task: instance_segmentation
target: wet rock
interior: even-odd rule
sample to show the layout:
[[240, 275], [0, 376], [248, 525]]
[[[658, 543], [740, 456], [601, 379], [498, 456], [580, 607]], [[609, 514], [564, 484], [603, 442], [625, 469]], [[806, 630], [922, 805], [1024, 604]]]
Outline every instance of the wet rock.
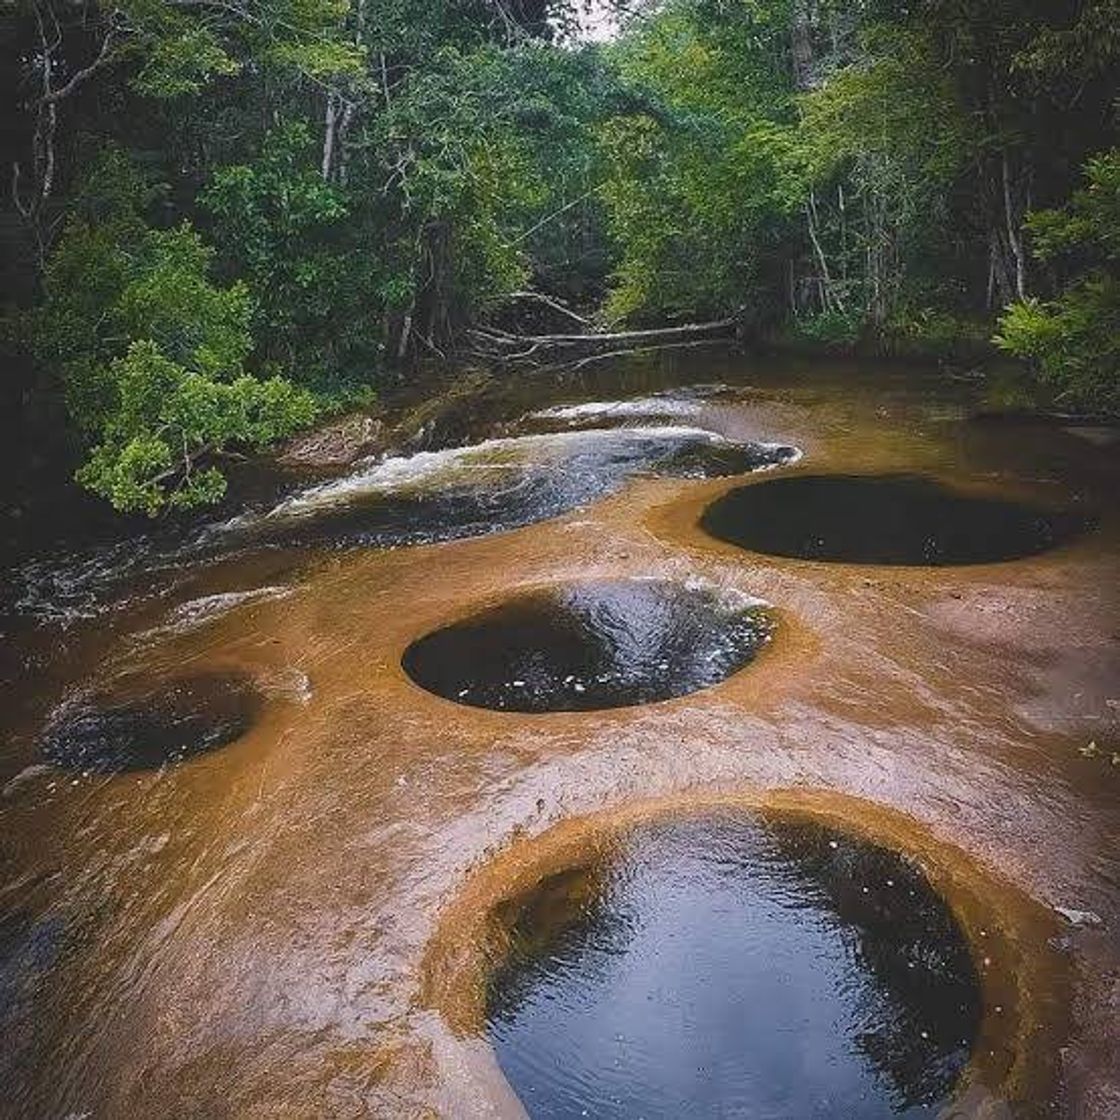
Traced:
[[464, 443], [492, 426], [499, 383], [488, 371], [475, 369], [466, 371], [442, 385], [418, 403], [402, 411], [392, 424], [392, 446], [399, 449], [416, 450], [438, 449], [457, 443]]
[[230, 524], [234, 535], [268, 542], [331, 547], [391, 547], [462, 538], [512, 529], [553, 517], [610, 494], [639, 474], [679, 478], [711, 478], [769, 468], [791, 461], [799, 452], [783, 445], [732, 442], [704, 429], [674, 426], [584, 430], [492, 439], [475, 444], [370, 461], [341, 479], [310, 488], [287, 499], [265, 516]]
[[1092, 911], [1061, 907], [1054, 908], [1057, 913], [1072, 925], [1080, 927], [1097, 927], [1103, 925], [1103, 920], [1099, 915]]
[[385, 423], [382, 418], [363, 413], [354, 413], [329, 422], [309, 432], [295, 437], [287, 442], [277, 456], [277, 462], [286, 467], [316, 468], [348, 465], [383, 449]]

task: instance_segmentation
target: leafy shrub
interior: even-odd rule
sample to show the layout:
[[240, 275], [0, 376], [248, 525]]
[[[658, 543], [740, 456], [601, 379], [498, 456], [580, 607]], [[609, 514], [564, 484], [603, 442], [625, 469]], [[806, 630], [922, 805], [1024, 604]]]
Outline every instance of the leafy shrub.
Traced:
[[795, 318], [790, 326], [793, 340], [836, 349], [849, 349], [859, 341], [864, 321], [862, 312], [831, 310], [811, 315], [802, 315]]
[[[215, 501], [225, 490], [225, 479], [212, 460], [232, 444], [260, 448], [310, 422], [319, 409], [312, 394], [280, 378], [256, 379], [243, 369], [252, 347], [249, 325], [252, 307], [247, 289], [239, 284], [220, 289], [208, 277], [213, 252], [187, 222], [167, 231], [148, 227], [140, 216], [141, 195], [136, 191], [91, 199], [91, 205], [79, 205], [46, 266], [44, 303], [32, 323], [33, 344], [40, 358], [61, 367], [69, 410], [90, 448], [89, 460], [78, 470], [77, 480], [122, 510], [143, 510], [152, 515], [164, 508], [184, 508]], [[119, 152], [104, 157], [119, 164]]]
[[1120, 149], [1113, 149], [1090, 160], [1086, 167], [1087, 185], [1075, 193], [1066, 208], [1032, 214], [1028, 222], [1035, 254], [1043, 260], [1070, 261], [1072, 277], [1055, 300], [1028, 299], [1011, 305], [1000, 319], [995, 342], [1001, 349], [1032, 362], [1044, 381], [1056, 389], [1059, 399], [1077, 408], [1120, 414], [1120, 162]]
[[880, 347], [884, 352], [897, 355], [925, 355], [948, 358], [965, 357], [990, 349], [990, 322], [967, 318], [948, 312], [924, 307], [915, 309], [904, 308], [894, 313], [882, 327], [880, 337]]

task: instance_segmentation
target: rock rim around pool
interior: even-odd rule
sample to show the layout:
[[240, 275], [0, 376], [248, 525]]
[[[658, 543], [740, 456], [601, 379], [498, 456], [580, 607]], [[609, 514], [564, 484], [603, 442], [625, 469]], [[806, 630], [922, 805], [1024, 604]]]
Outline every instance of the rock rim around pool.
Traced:
[[256, 723], [263, 701], [254, 679], [246, 673], [212, 671], [153, 678], [138, 675], [119, 682], [109, 688], [87, 692], [62, 704], [52, 715], [40, 739], [40, 752], [48, 762], [68, 770], [101, 774], [157, 769], [229, 745], [248, 731]]
[[931, 477], [906, 473], [872, 474], [815, 474], [799, 473], [736, 487], [710, 504], [700, 518], [700, 528], [716, 539], [755, 552], [789, 558], [857, 564], [904, 566], [947, 566], [986, 564], [1029, 557], [1064, 544], [1095, 526], [1096, 518], [1089, 510], [1054, 508], [998, 494], [963, 490]]
[[521, 592], [417, 639], [403, 652], [402, 667], [415, 684], [436, 695], [469, 706], [521, 713], [574, 712], [626, 707], [676, 698], [716, 685], [748, 665], [770, 640], [776, 625], [768, 606], [739, 592], [696, 582], [633, 578], [550, 585]]
[[757, 1115], [831, 1118], [1050, 1116], [1060, 1088], [1059, 1062], [1071, 976], [1048, 941], [1056, 927], [1047, 910], [905, 816], [841, 794], [792, 791], [702, 795], [628, 805], [587, 818], [564, 820], [536, 838], [520, 839], [473, 872], [442, 919], [423, 963], [424, 997], [464, 1046], [454, 1056], [466, 1066], [464, 1101], [501, 1101], [511, 1089], [533, 1120], [596, 1115], [696, 1116]]

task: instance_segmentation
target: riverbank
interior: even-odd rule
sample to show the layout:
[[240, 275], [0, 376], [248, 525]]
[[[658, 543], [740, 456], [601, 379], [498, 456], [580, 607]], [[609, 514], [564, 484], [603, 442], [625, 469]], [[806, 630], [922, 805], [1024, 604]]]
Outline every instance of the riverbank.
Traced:
[[[644, 814], [714, 804], [806, 810], [917, 859], [956, 912], [981, 965], [989, 931], [1016, 986], [1014, 1030], [985, 1020], [999, 1042], [988, 1088], [1053, 1101], [1052, 1115], [1107, 1117], [1120, 1101], [1120, 1039], [1115, 1032], [1117, 895], [1117, 684], [1120, 666], [1115, 455], [1075, 430], [973, 422], [974, 387], [917, 370], [692, 352], [590, 369], [567, 381], [503, 386], [473, 437], [493, 441], [476, 457], [423, 453], [384, 473], [350, 470], [345, 488], [306, 493], [307, 516], [334, 515], [339, 501], [384, 503], [471, 487], [495, 494], [494, 525], [511, 490], [487, 488], [526, 456], [567, 479], [602, 470], [602, 456], [584, 457], [581, 432], [693, 427], [731, 441], [782, 442], [804, 453], [784, 474], [919, 472], [962, 488], [1093, 509], [1100, 523], [1065, 546], [1009, 562], [938, 568], [839, 564], [766, 556], [713, 539], [698, 524], [709, 505], [745, 479], [635, 475], [611, 491], [517, 530], [394, 548], [286, 544], [227, 553], [193, 565], [167, 595], [134, 599], [87, 627], [77, 623], [24, 673], [4, 722], [5, 903], [17, 996], [5, 1077], [23, 1114], [87, 1109], [113, 1114], [519, 1115], [484, 1037], [439, 1014], [473, 998], [451, 972], [432, 988], [457, 908], [504, 895], [534, 861], [549, 867], [555, 837], [582, 856], [598, 831]], [[401, 667], [403, 653], [416, 639], [533, 588], [651, 578], [717, 588], [770, 602], [778, 623], [766, 652], [717, 686], [676, 699], [609, 711], [520, 714], [466, 706], [421, 689]], [[175, 766], [118, 775], [67, 773], [43, 765], [35, 744], [44, 718], [77, 692], [140, 676], [154, 683], [186, 670], [252, 679], [263, 696], [252, 727], [237, 740]], [[987, 927], [991, 899], [1006, 900], [998, 930]], [[996, 1103], [972, 1099], [970, 1117]]]

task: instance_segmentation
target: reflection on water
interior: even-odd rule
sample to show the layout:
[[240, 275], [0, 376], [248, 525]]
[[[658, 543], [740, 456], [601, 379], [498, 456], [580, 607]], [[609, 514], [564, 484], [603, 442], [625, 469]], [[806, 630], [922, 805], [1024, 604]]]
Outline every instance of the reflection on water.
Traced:
[[528, 593], [417, 640], [406, 651], [401, 664], [418, 684], [440, 696], [473, 706], [527, 712], [590, 710], [633, 705], [685, 695], [723, 680], [749, 662], [770, 636], [773, 624], [758, 604], [732, 593], [665, 580], [630, 579], [569, 585]]
[[725, 813], [644, 824], [624, 834], [596, 862], [547, 878], [531, 893], [494, 912], [496, 963], [488, 993], [488, 1032], [503, 1070], [533, 1120], [590, 1116], [823, 1118], [851, 1120], [925, 1115], [950, 1097], [976, 1038], [981, 1013], [978, 981], [963, 933], [919, 870], [897, 854], [808, 821]]
[[203, 673], [156, 682], [136, 682], [131, 689], [126, 685], [119, 695], [82, 695], [62, 705], [54, 714], [41, 740], [43, 757], [60, 766], [86, 772], [110, 773], [128, 770], [153, 769], [228, 744], [245, 733], [253, 723], [258, 706], [258, 696], [251, 680], [236, 674]]
[[731, 442], [705, 429], [665, 426], [573, 431], [488, 440], [476, 445], [385, 460], [366, 467], [341, 480], [316, 487], [281, 504], [268, 517], [229, 527], [233, 533], [274, 542], [293, 544], [393, 546], [449, 540], [515, 528], [558, 515], [610, 493], [641, 471], [676, 478], [722, 477], [787, 463], [798, 455], [794, 448], [772, 444]]
[[736, 489], [710, 505], [700, 523], [712, 536], [753, 550], [774, 555], [856, 563], [907, 565], [947, 565], [998, 562], [1036, 554], [1067, 540], [1092, 525], [1089, 516], [1072, 512], [1053, 512], [1009, 500], [963, 495], [929, 478], [894, 473], [880, 476], [808, 475], [778, 479]]

